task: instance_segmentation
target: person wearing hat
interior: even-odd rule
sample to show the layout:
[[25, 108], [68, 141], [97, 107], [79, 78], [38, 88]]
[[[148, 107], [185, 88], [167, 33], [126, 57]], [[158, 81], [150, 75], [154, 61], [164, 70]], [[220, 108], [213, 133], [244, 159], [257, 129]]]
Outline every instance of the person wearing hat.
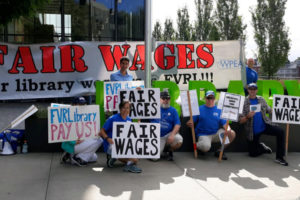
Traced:
[[277, 145], [276, 153], [276, 157], [275, 162], [288, 167], [288, 162], [286, 162], [284, 158], [285, 152], [285, 147], [284, 149], [285, 141], [285, 132], [279, 127], [273, 125], [269, 117], [266, 115], [267, 113], [272, 114], [272, 110], [263, 98], [257, 95], [257, 87], [256, 83], [250, 83], [247, 88], [249, 94], [244, 103], [243, 112], [240, 118], [240, 123], [244, 124], [247, 135], [247, 139], [248, 145], [249, 156], [256, 157], [265, 153], [271, 154], [272, 152], [271, 148], [265, 145], [264, 143], [260, 142], [260, 135], [271, 135], [276, 137], [276, 147]]
[[[217, 142], [221, 143], [219, 134], [224, 134], [228, 136], [230, 143], [234, 140], [235, 136], [235, 132], [229, 128], [229, 125], [227, 130], [225, 130], [226, 120], [220, 118], [221, 114], [221, 110], [215, 106], [215, 92], [210, 90], [205, 93], [205, 104], [199, 107], [200, 115], [195, 116], [193, 117], [194, 125], [192, 120], [187, 121], [187, 126], [192, 128], [195, 124], [195, 133], [197, 138], [197, 149], [204, 153], [209, 151], [211, 147], [211, 142], [217, 143]], [[220, 149], [215, 152], [215, 157], [219, 157]], [[222, 159], [227, 160], [227, 156], [223, 153]], [[226, 144], [225, 147], [226, 148], [229, 144]]]
[[110, 81], [132, 81], [133, 79], [132, 75], [128, 74], [128, 72], [127, 70], [129, 66], [129, 58], [126, 56], [122, 56], [120, 60], [120, 70], [116, 72], [111, 74], [110, 77]]
[[[166, 89], [160, 93], [161, 116], [161, 118], [159, 119], [155, 119], [149, 120], [153, 123], [160, 123], [160, 155], [170, 161], [173, 161], [173, 151], [181, 147], [183, 140], [182, 136], [179, 133], [179, 131], [181, 124], [178, 114], [175, 108], [170, 106], [170, 97], [169, 93]], [[163, 155], [163, 152], [165, 148], [167, 152], [167, 155]]]
[[[91, 138], [83, 140], [72, 141], [62, 142], [61, 146], [64, 151], [63, 155], [61, 157], [61, 164], [71, 163], [71, 164], [79, 166], [85, 166], [89, 163], [94, 162], [96, 162], [98, 157], [97, 156], [96, 152], [101, 145], [103, 141], [104, 140], [100, 137], [98, 138]], [[84, 97], [80, 96], [81, 97], [77, 97], [73, 98], [72, 103], [73, 106], [81, 106], [86, 104], [86, 101]]]

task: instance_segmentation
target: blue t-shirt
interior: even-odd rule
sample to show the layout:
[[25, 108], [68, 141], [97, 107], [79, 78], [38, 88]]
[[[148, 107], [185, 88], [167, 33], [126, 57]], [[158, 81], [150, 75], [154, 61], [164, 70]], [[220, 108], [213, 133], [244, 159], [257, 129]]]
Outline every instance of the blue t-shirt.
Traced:
[[133, 79], [132, 75], [131, 75], [127, 73], [126, 75], [122, 75], [120, 71], [118, 71], [110, 75], [110, 81], [132, 81]]
[[[108, 136], [108, 137], [112, 138], [112, 137], [113, 122], [131, 122], [131, 118], [128, 117], [124, 120], [119, 113], [117, 114], [116, 114], [112, 116], [108, 119], [107, 120], [103, 126], [104, 130], [105, 130]], [[109, 146], [109, 142], [108, 144], [107, 140], [104, 140], [103, 144], [104, 150], [104, 152], [107, 152]]]
[[251, 83], [256, 83], [258, 79], [258, 76], [256, 71], [247, 66], [246, 67], [246, 71], [247, 85]]
[[162, 137], [166, 135], [167, 134], [172, 131], [175, 125], [179, 125], [181, 124], [180, 121], [178, 114], [175, 108], [171, 107], [167, 108], [161, 108], [161, 119], [157, 119], [149, 120], [153, 123], [160, 123], [160, 136]]
[[[266, 125], [263, 119], [262, 114], [261, 112], [256, 112], [254, 116], [253, 117], [253, 132], [254, 134], [258, 134], [264, 131], [266, 127]], [[257, 98], [255, 99], [250, 99], [250, 104], [252, 105], [256, 105], [258, 104], [258, 100]]]
[[196, 124], [195, 128], [195, 132], [197, 137], [201, 136], [210, 135], [216, 134], [220, 127], [222, 127], [226, 124], [226, 120], [220, 118], [221, 114], [221, 110], [216, 107], [217, 106], [212, 107], [208, 107], [205, 105], [203, 105], [199, 107], [200, 113], [200, 115], [194, 116], [193, 119], [195, 124]]

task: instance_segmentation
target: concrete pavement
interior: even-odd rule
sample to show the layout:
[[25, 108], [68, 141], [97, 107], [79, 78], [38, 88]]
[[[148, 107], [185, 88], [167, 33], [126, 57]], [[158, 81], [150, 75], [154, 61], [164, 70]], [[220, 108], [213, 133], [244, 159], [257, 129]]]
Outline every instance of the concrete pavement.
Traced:
[[289, 153], [287, 159], [289, 163], [288, 167], [281, 166], [273, 161], [275, 155], [266, 155], [256, 158], [249, 158], [246, 153], [227, 153], [229, 160], [218, 163], [217, 158], [213, 157], [213, 152], [194, 160], [192, 152], [175, 152], [174, 156], [175, 162], [164, 161], [153, 162], [146, 160], [140, 160], [139, 165], [143, 170], [142, 174], [123, 173], [121, 164], [113, 169], [105, 167], [106, 158], [103, 153], [99, 153], [98, 162], [91, 164], [86, 167], [79, 167], [59, 164], [60, 153], [37, 153], [19, 154], [11, 156], [0, 156], [0, 163], [1, 174], [0, 183], [0, 200], [6, 200], [100, 200], [112, 199], [129, 200], [155, 200], [164, 199], [181, 200], [210, 199], [215, 200], [220, 199], [225, 200], [240, 199], [277, 200], [300, 200], [300, 153]]

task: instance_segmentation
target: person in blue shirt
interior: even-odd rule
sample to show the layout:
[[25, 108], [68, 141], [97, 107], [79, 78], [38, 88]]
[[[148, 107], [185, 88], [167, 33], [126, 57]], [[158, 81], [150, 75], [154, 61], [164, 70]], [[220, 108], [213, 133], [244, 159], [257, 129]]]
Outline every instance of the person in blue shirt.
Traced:
[[258, 79], [258, 77], [257, 73], [254, 69], [254, 60], [253, 58], [249, 58], [247, 62], [246, 71], [247, 85], [251, 83], [256, 83]]
[[[128, 101], [123, 101], [119, 104], [119, 108], [120, 112], [110, 117], [105, 123], [101, 129], [99, 134], [104, 140], [103, 145], [104, 149], [104, 153], [105, 151], [107, 155], [107, 167], [112, 168], [117, 160], [117, 159], [113, 158], [111, 156], [111, 150], [112, 146], [110, 146], [114, 144], [112, 137], [113, 126], [113, 122], [130, 122], [132, 121], [130, 117], [129, 118], [130, 108], [130, 102]], [[123, 171], [128, 172], [137, 173], [141, 173], [143, 169], [141, 169], [136, 166], [138, 161], [138, 159], [131, 158], [129, 159], [118, 159], [118, 160], [124, 163], [126, 163], [125, 168], [124, 166]]]
[[[161, 119], [154, 119], [150, 121], [153, 123], [160, 123], [161, 130], [160, 134], [161, 138], [160, 139], [160, 154], [162, 157], [166, 157], [168, 161], [173, 161], [173, 151], [181, 147], [183, 140], [182, 136], [179, 133], [180, 127], [181, 125], [179, 117], [177, 112], [175, 108], [170, 106], [170, 96], [168, 91], [164, 91], [160, 93]], [[165, 146], [168, 152], [168, 156], [167, 154], [162, 156]]]
[[[194, 116], [193, 119], [193, 123], [191, 119], [187, 122], [187, 126], [192, 128], [195, 123], [195, 134], [198, 139], [197, 144], [197, 149], [201, 151], [202, 153], [210, 151], [212, 141], [213, 142], [221, 142], [219, 137], [220, 134], [224, 134], [228, 136], [230, 143], [234, 140], [235, 136], [235, 132], [229, 128], [229, 125], [227, 130], [225, 130], [226, 120], [220, 118], [221, 114], [221, 110], [215, 106], [215, 95], [214, 91], [206, 91], [205, 98], [205, 104], [199, 107], [200, 115]], [[219, 157], [220, 149], [215, 152], [215, 157]], [[222, 159], [227, 160], [226, 156], [223, 152]], [[225, 147], [226, 148], [229, 144], [226, 144]]]
[[267, 113], [272, 114], [272, 110], [263, 98], [257, 95], [257, 87], [256, 83], [251, 83], [247, 86], [249, 95], [245, 100], [243, 109], [243, 113], [240, 117], [240, 123], [244, 124], [247, 135], [247, 139], [248, 145], [249, 156], [254, 157], [267, 153], [271, 154], [272, 152], [271, 148], [267, 146], [263, 143], [260, 140], [261, 135], [271, 135], [276, 137], [276, 146], [277, 146], [275, 163], [276, 162], [284, 166], [288, 166], [288, 162], [284, 160], [285, 150], [285, 132], [279, 127], [273, 125], [269, 117], [266, 115]]
[[[98, 150], [101, 145], [103, 141], [101, 137], [97, 138], [89, 138], [84, 140], [80, 140], [72, 141], [62, 142], [61, 146], [64, 151], [64, 152], [60, 160], [61, 160], [61, 164], [71, 163], [71, 164], [79, 166], [85, 166], [89, 163], [96, 162], [98, 158], [96, 152]], [[84, 105], [87, 103], [84, 97], [80, 96], [81, 97], [77, 97], [73, 98], [72, 103], [73, 106], [77, 106]]]
[[129, 66], [129, 58], [127, 56], [123, 56], [122, 58], [121, 56], [120, 63], [120, 70], [116, 72], [111, 74], [110, 77], [110, 81], [131, 81], [133, 80], [133, 76], [127, 73], [129, 72], [127, 70]]

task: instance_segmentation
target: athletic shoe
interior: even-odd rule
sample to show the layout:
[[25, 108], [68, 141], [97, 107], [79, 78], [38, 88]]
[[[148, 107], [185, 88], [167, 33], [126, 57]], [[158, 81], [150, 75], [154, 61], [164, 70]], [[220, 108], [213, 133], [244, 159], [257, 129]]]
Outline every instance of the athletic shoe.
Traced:
[[[217, 150], [214, 155], [215, 155], [215, 157], [219, 158], [220, 152], [220, 150]], [[226, 155], [225, 156], [225, 152], [223, 152], [222, 156], [222, 160], [227, 160], [228, 159]]]
[[66, 164], [71, 161], [70, 157], [71, 159], [71, 155], [67, 152], [63, 152], [63, 153], [60, 159], [60, 164]]
[[143, 170], [137, 167], [137, 166], [133, 164], [134, 165], [126, 165], [123, 169], [124, 172], [141, 173], [142, 171]]
[[272, 153], [272, 149], [266, 145], [262, 142], [259, 144], [264, 148], [265, 152], [263, 153], [271, 154]]
[[276, 162], [284, 166], [288, 166], [288, 162], [286, 161], [282, 158], [276, 158], [275, 162]]
[[114, 167], [114, 163], [118, 160], [117, 159], [113, 158], [111, 158], [111, 155], [107, 154], [107, 165], [109, 168], [113, 168]]
[[168, 152], [167, 160], [170, 161], [174, 161], [173, 156], [173, 152], [171, 151]]
[[82, 166], [87, 166], [87, 162], [78, 157], [74, 156], [72, 157], [71, 158], [71, 164], [76, 165], [81, 167]]

